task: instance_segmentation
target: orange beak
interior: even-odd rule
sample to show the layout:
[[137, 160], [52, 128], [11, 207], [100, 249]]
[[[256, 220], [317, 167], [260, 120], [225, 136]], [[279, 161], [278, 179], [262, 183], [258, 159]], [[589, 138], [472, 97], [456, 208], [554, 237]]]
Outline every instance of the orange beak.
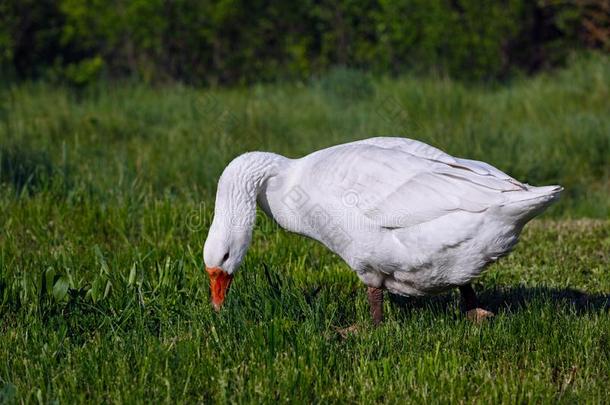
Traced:
[[210, 280], [211, 299], [215, 310], [219, 311], [223, 303], [229, 287], [233, 278], [234, 277], [218, 267], [210, 268], [206, 267], [206, 270], [209, 276]]

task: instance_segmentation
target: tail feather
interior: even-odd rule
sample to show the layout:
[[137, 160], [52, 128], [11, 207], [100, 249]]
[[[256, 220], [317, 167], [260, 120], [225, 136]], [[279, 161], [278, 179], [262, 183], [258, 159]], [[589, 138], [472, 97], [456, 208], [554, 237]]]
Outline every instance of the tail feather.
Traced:
[[541, 200], [554, 199], [558, 198], [562, 191], [563, 191], [563, 187], [556, 185], [538, 187], [532, 186], [526, 184], [526, 190], [518, 192], [512, 193], [511, 198], [509, 204], [513, 202], [518, 202], [532, 200]]
[[510, 194], [508, 202], [504, 204], [505, 209], [513, 215], [528, 220], [541, 213], [550, 205], [560, 198], [561, 192], [565, 189], [558, 185], [546, 186], [538, 187], [527, 185], [527, 191], [511, 192], [506, 194]]

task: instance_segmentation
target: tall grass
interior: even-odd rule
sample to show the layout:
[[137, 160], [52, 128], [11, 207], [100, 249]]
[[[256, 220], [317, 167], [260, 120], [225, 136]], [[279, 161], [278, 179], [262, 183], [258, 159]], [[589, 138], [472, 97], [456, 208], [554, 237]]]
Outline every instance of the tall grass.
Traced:
[[25, 186], [39, 188], [60, 181], [66, 190], [85, 189], [103, 196], [130, 195], [134, 184], [146, 188], [155, 196], [168, 193], [191, 196], [197, 200], [209, 199], [214, 190], [216, 178], [227, 163], [238, 154], [250, 150], [269, 150], [295, 157], [333, 144], [380, 135], [406, 136], [428, 142], [452, 154], [487, 161], [521, 180], [536, 184], [560, 183], [566, 187], [566, 198], [553, 211], [553, 215], [607, 217], [610, 162], [610, 60], [602, 55], [575, 62], [569, 69], [499, 87], [471, 87], [446, 79], [420, 79], [411, 77], [373, 80], [363, 74], [341, 73], [302, 85], [274, 85], [228, 90], [201, 90], [177, 86], [153, 88], [130, 84], [98, 87], [78, 93], [41, 84], [12, 86], [2, 92], [0, 139], [3, 183], [15, 186], [19, 192]]
[[[608, 100], [610, 61], [596, 57], [576, 62], [567, 70], [494, 88], [470, 87], [444, 79], [373, 79], [359, 73], [339, 72], [303, 85], [291, 84], [224, 90], [200, 90], [183, 87], [149, 88], [132, 84], [98, 87], [79, 93], [38, 83], [8, 87], [2, 93], [0, 112], [0, 402], [275, 402], [284, 400], [327, 402], [381, 401], [386, 402], [597, 402], [604, 401], [610, 379], [610, 318], [608, 312], [610, 229], [608, 214], [610, 107]], [[317, 243], [283, 232], [262, 216], [258, 222], [251, 249], [235, 281], [224, 312], [216, 315], [209, 306], [207, 280], [202, 268], [201, 249], [211, 217], [216, 179], [227, 162], [240, 152], [258, 149], [299, 156], [328, 145], [376, 135], [398, 135], [424, 140], [457, 155], [488, 161], [518, 178], [534, 184], [562, 183], [568, 195], [547, 215], [556, 219], [531, 224], [516, 252], [491, 268], [477, 284], [483, 303], [499, 315], [494, 321], [478, 328], [461, 317], [456, 293], [428, 299], [387, 302], [388, 321], [378, 330], [371, 329], [362, 285], [340, 260]], [[358, 323], [362, 333], [343, 339], [335, 329]], [[585, 216], [603, 218], [569, 220]]]

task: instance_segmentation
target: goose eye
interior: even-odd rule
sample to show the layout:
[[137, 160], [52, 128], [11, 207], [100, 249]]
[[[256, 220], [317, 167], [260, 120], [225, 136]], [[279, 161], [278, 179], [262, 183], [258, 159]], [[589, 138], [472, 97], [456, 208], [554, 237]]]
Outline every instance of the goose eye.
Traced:
[[223, 257], [222, 262], [225, 262], [229, 257], [229, 252], [227, 252]]

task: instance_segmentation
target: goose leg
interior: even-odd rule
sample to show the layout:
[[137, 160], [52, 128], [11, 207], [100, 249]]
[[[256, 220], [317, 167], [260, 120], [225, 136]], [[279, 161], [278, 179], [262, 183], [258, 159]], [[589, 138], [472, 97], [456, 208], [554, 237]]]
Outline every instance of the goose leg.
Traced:
[[471, 284], [467, 284], [459, 287], [461, 293], [462, 299], [466, 312], [466, 317], [471, 321], [478, 323], [482, 321], [487, 318], [494, 316], [495, 315], [491, 312], [479, 307], [479, 303]]
[[[374, 326], [378, 326], [383, 320], [383, 289], [379, 288], [371, 287], [367, 287], [367, 296], [370, 307], [370, 311]], [[336, 329], [339, 334], [344, 338], [347, 338], [349, 335], [358, 333], [360, 328], [356, 325], [353, 325], [346, 328], [340, 328]]]
[[374, 325], [377, 326], [382, 322], [384, 318], [383, 311], [383, 289], [379, 288], [372, 287], [368, 287], [367, 290], [368, 301], [370, 306], [370, 311]]

